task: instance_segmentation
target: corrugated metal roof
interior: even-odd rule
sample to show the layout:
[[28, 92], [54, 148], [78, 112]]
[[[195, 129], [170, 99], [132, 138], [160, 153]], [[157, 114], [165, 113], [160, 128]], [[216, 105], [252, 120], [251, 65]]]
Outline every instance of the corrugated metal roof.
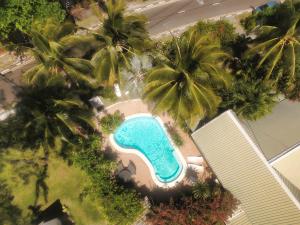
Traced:
[[252, 225], [248, 218], [246, 214], [242, 209], [238, 214], [233, 216], [231, 219], [226, 222], [226, 225]]
[[270, 166], [260, 150], [251, 139], [247, 132], [243, 128], [233, 112], [228, 110], [192, 134], [192, 136], [206, 160], [217, 176], [224, 187], [231, 191], [233, 195], [241, 201], [242, 207], [251, 223], [257, 225], [300, 225], [300, 204], [295, 198], [281, 179], [271, 166]]
[[260, 147], [267, 160], [271, 160], [282, 153], [286, 150], [298, 143], [300, 143], [300, 138], [299, 134], [300, 126], [300, 103], [287, 100], [283, 100], [276, 105], [273, 110], [270, 114], [256, 121], [245, 121], [245, 125], [247, 125], [249, 129], [251, 135]]

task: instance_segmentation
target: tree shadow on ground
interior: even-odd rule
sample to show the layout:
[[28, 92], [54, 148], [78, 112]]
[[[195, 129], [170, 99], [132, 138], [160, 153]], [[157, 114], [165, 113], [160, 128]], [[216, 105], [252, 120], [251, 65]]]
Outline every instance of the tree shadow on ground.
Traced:
[[118, 156], [116, 152], [108, 145], [109, 146], [106, 146], [103, 152], [104, 153], [104, 157], [109, 160], [116, 161], [117, 161]]
[[190, 185], [186, 185], [181, 183], [177, 185], [173, 188], [163, 188], [155, 187], [151, 188], [144, 186], [146, 185], [140, 186], [139, 186], [132, 181], [130, 182], [124, 182], [121, 178], [117, 178], [118, 183], [126, 188], [130, 188], [134, 189], [139, 193], [140, 193], [142, 197], [147, 197], [152, 205], [158, 205], [161, 203], [169, 203], [170, 199], [173, 199], [174, 201], [178, 200], [182, 197], [184, 196], [191, 195], [192, 193], [192, 188]]

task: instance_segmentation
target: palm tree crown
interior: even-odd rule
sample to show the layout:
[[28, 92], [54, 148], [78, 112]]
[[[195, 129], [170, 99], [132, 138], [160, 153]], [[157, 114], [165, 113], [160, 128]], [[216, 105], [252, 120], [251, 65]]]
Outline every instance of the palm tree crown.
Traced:
[[67, 52], [72, 44], [78, 44], [79, 37], [75, 37], [72, 33], [68, 24], [67, 23], [58, 28], [55, 32], [52, 26], [49, 26], [53, 32], [45, 31], [45, 34], [41, 34], [40, 32], [34, 31], [31, 32], [32, 42], [33, 48], [31, 49], [32, 53], [38, 64], [26, 72], [24, 75], [27, 84], [31, 84], [38, 83], [37, 80], [44, 76], [61, 75], [65, 78], [68, 83], [78, 85], [78, 83], [83, 82], [88, 83], [92, 86], [93, 80], [90, 75], [92, 74], [93, 68], [89, 61], [84, 59], [68, 56], [66, 52]]
[[[256, 39], [254, 40], [255, 46], [248, 51], [247, 55], [253, 55], [258, 53], [260, 55], [260, 59], [257, 65], [257, 69], [262, 69], [264, 72], [264, 80], [273, 82], [273, 86], [283, 86], [284, 88], [293, 89], [296, 78], [296, 67], [297, 57], [300, 45], [299, 38], [299, 24], [300, 14], [295, 9], [292, 3], [288, 2], [274, 10], [274, 14], [264, 20], [262, 24], [255, 28]], [[278, 14], [282, 16], [283, 12], [286, 18], [278, 18]]]
[[170, 63], [154, 68], [147, 76], [144, 94], [145, 100], [154, 104], [154, 112], [168, 111], [176, 120], [187, 122], [192, 127], [198, 120], [206, 116], [211, 116], [216, 113], [217, 107], [220, 101], [219, 97], [215, 94], [215, 88], [219, 85], [227, 86], [230, 82], [225, 72], [220, 69], [220, 58], [227, 56], [217, 45], [211, 44], [206, 36], [201, 37], [197, 32], [192, 30], [184, 34], [178, 39], [174, 39], [172, 43], [174, 47], [175, 53], [167, 56]]
[[71, 140], [74, 135], [85, 136], [85, 129], [94, 129], [96, 128], [91, 111], [87, 105], [82, 101], [77, 93], [69, 89], [65, 84], [63, 77], [60, 75], [53, 75], [51, 78], [41, 82], [41, 79], [38, 85], [34, 86], [28, 86], [20, 92], [20, 100], [16, 106], [16, 114], [19, 124], [22, 128], [25, 139], [31, 141], [36, 144], [42, 144], [48, 146], [53, 146], [55, 137], [59, 137], [65, 140]]
[[129, 59], [137, 53], [134, 52], [144, 49], [149, 41], [149, 37], [146, 28], [146, 17], [139, 15], [125, 15], [125, 4], [123, 0], [109, 0], [105, 1], [99, 0], [98, 4], [103, 13], [104, 17], [102, 19], [103, 25], [94, 35], [99, 44], [99, 49], [92, 59], [92, 64], [95, 68], [95, 75], [98, 79], [106, 84], [106, 85], [111, 86], [115, 83], [120, 81], [119, 75], [121, 66], [129, 67], [130, 65]]

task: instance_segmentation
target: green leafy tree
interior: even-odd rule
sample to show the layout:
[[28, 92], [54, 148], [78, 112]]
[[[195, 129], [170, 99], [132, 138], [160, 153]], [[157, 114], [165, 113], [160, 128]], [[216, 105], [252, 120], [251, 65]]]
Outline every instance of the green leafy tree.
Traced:
[[208, 35], [212, 41], [219, 43], [220, 43], [222, 48], [226, 50], [228, 50], [231, 45], [231, 44], [238, 36], [236, 32], [235, 33], [235, 28], [232, 24], [225, 20], [220, 20], [216, 21], [200, 21], [191, 29], [194, 29], [202, 35]]
[[192, 127], [198, 120], [207, 116], [211, 116], [215, 114], [220, 100], [215, 91], [217, 87], [225, 87], [230, 85], [230, 77], [222, 67], [222, 63], [221, 59], [228, 55], [221, 51], [218, 45], [211, 44], [208, 36], [202, 36], [195, 31], [190, 31], [182, 35], [179, 39], [173, 39], [173, 49], [166, 56], [168, 64], [158, 66], [149, 72], [146, 79], [146, 83], [144, 91], [144, 99], [153, 105], [153, 110], [155, 113], [164, 112], [170, 113], [176, 121], [184, 121]]
[[245, 119], [250, 120], [256, 120], [270, 113], [276, 104], [278, 100], [278, 94], [274, 91], [272, 87], [269, 83], [255, 78], [257, 72], [249, 70], [249, 72], [241, 71], [238, 72], [236, 78], [233, 83], [232, 87], [228, 90], [224, 92], [222, 102], [220, 106], [221, 111], [225, 110], [230, 109], [234, 110], [238, 115]]
[[245, 56], [252, 56], [259, 53], [260, 58], [257, 65], [257, 69], [264, 72], [264, 80], [271, 82], [275, 90], [279, 90], [287, 94], [294, 91], [296, 87], [295, 84], [298, 78], [296, 72], [297, 61], [298, 53], [300, 49], [299, 36], [300, 3], [298, 2], [286, 1], [286, 2], [278, 6], [273, 9], [269, 9], [259, 17], [258, 25], [254, 30], [256, 37], [254, 41], [254, 47], [253, 45]]
[[30, 31], [32, 26], [33, 21], [39, 20], [41, 23], [46, 22], [47, 19], [51, 17], [60, 22], [62, 22], [65, 18], [65, 12], [58, 1], [36, 0], [25, 1], [15, 0], [1, 0], [0, 15], [1, 18], [0, 23], [0, 41], [4, 44], [14, 43], [15, 44], [23, 44], [28, 41], [26, 33]]
[[120, 81], [119, 75], [121, 66], [130, 66], [129, 60], [135, 53], [135, 51], [139, 51], [145, 49], [149, 42], [149, 37], [146, 28], [146, 19], [143, 15], [129, 14], [130, 15], [125, 14], [125, 4], [124, 0], [109, 0], [105, 1], [101, 0], [98, 3], [102, 13], [100, 18], [103, 24], [100, 28], [94, 35], [99, 44], [99, 49], [92, 59], [92, 64], [94, 65], [96, 77], [103, 81], [107, 85], [111, 86], [115, 83]]
[[[76, 136], [86, 137], [88, 131], [96, 129], [96, 125], [91, 110], [81, 98], [77, 90], [70, 90], [67, 85], [65, 85], [64, 80], [60, 74], [55, 77], [52, 77], [51, 80], [47, 79], [35, 86], [28, 86], [20, 91], [19, 95], [20, 99], [15, 108], [16, 112], [15, 114], [6, 125], [14, 127], [15, 131], [11, 134], [6, 134], [16, 139], [8, 143], [4, 141], [4, 146], [8, 147], [8, 144], [14, 144], [23, 148], [33, 148], [43, 147], [46, 153], [55, 146], [55, 140], [57, 137], [64, 141], [71, 141]], [[5, 131], [5, 126], [1, 128], [4, 129], [1, 133]]]
[[124, 186], [118, 184], [116, 178], [112, 173], [116, 168], [116, 163], [106, 158], [103, 151], [101, 149], [102, 145], [101, 138], [97, 135], [91, 135], [86, 139], [79, 139], [79, 143], [75, 149], [72, 159], [75, 165], [78, 166], [90, 176], [92, 184], [86, 189], [85, 196], [90, 197], [105, 204], [103, 211], [107, 217], [111, 224], [122, 224], [126, 225], [132, 224], [143, 211], [144, 209], [140, 198], [136, 191], [132, 189], [123, 187]]
[[[259, 52], [261, 54], [261, 58], [257, 66], [259, 69], [262, 65], [266, 65], [265, 70], [266, 68], [265, 80], [273, 79], [275, 83], [279, 82], [281, 78], [285, 78], [285, 82], [287, 83], [287, 86], [291, 86], [295, 80], [296, 55], [296, 51], [298, 50], [300, 45], [296, 31], [297, 25], [299, 21], [299, 18], [294, 18], [290, 26], [284, 32], [277, 27], [272, 26], [262, 26], [257, 29], [258, 39], [257, 37], [256, 41], [260, 42], [247, 53], [255, 53]], [[276, 73], [275, 68], [281, 64], [283, 71]]]

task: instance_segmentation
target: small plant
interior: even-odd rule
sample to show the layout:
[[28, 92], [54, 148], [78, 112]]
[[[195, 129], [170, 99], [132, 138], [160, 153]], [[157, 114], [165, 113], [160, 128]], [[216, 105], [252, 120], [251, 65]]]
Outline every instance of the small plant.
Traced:
[[113, 133], [118, 126], [124, 121], [124, 117], [121, 113], [120, 111], [117, 111], [112, 114], [108, 114], [108, 115], [101, 118], [100, 123], [101, 128], [103, 133], [108, 134], [109, 134]]
[[166, 124], [167, 130], [176, 146], [181, 147], [183, 144], [183, 140], [182, 138], [179, 134], [176, 128], [173, 126], [169, 124]]

